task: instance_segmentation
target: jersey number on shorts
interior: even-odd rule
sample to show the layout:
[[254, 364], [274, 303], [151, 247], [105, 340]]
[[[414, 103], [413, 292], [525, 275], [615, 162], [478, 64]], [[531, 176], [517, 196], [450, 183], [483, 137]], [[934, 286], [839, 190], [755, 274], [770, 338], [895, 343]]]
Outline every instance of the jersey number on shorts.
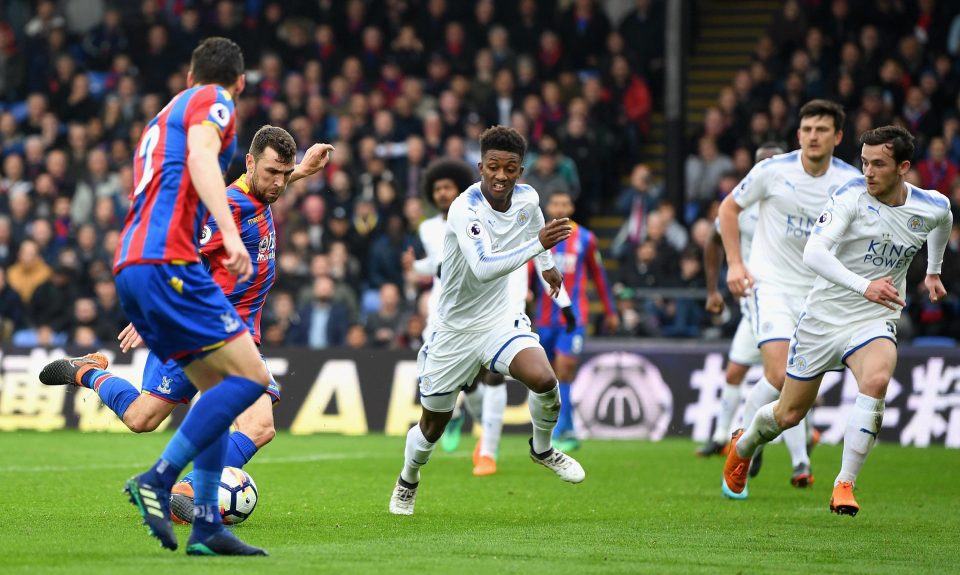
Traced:
[[152, 159], [154, 151], [159, 141], [160, 131], [160, 126], [155, 124], [146, 133], [141, 143], [137, 154], [138, 158], [143, 160], [143, 168], [140, 181], [137, 186], [134, 192], [134, 196], [141, 194], [152, 179], [153, 173]]

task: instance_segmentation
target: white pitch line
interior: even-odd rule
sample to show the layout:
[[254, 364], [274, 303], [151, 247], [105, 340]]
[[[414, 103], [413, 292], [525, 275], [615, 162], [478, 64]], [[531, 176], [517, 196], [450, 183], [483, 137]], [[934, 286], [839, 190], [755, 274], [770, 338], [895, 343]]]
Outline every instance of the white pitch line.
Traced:
[[[92, 464], [20, 466], [0, 466], [0, 473], [37, 473], [87, 471], [110, 469], [135, 469], [144, 467], [144, 461], [137, 462]], [[317, 461], [340, 460], [389, 457], [393, 458], [397, 454], [353, 453], [321, 453], [309, 455], [274, 457], [265, 456], [256, 458], [254, 462], [258, 465], [264, 464], [268, 465], [275, 464], [300, 463]]]

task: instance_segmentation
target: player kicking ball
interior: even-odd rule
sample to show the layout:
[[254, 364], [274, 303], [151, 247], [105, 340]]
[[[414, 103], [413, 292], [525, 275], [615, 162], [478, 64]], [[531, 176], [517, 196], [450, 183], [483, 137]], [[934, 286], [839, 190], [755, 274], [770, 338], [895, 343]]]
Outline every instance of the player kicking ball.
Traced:
[[775, 439], [783, 431], [797, 425], [815, 401], [824, 372], [851, 369], [860, 389], [845, 429], [841, 469], [835, 481], [830, 504], [831, 511], [854, 516], [860, 509], [853, 492], [857, 476], [881, 429], [886, 390], [896, 364], [896, 323], [901, 314], [907, 271], [916, 252], [928, 241], [927, 274], [923, 282], [931, 301], [940, 301], [946, 293], [940, 278], [941, 267], [953, 220], [948, 200], [938, 192], [920, 189], [904, 181], [914, 154], [914, 139], [907, 130], [887, 125], [861, 135], [863, 174], [838, 189], [820, 216], [804, 251], [803, 261], [818, 274], [792, 337], [784, 387], [779, 399], [760, 408], [746, 430], [735, 431], [721, 481], [724, 496], [740, 500], [747, 497], [747, 470], [756, 448]]
[[[225, 189], [233, 218], [252, 261], [258, 262], [249, 281], [239, 282], [224, 266], [223, 237], [215, 221], [210, 220], [200, 234], [200, 247], [214, 279], [235, 309], [257, 345], [261, 342], [260, 317], [268, 294], [275, 281], [275, 230], [271, 206], [291, 183], [319, 172], [328, 163], [333, 147], [327, 144], [316, 144], [307, 150], [299, 165], [295, 165], [297, 149], [294, 139], [285, 129], [264, 125], [254, 136], [245, 159], [247, 172]], [[83, 358], [53, 361], [40, 374], [41, 381], [48, 385], [76, 385], [93, 390], [130, 430], [139, 433], [154, 431], [178, 405], [189, 404], [198, 391], [174, 359], [164, 362], [151, 352], [144, 367], [141, 391], [128, 381], [107, 371], [106, 358], [99, 353], [87, 356], [93, 363], [80, 367], [74, 377], [70, 362], [79, 363]], [[241, 468], [265, 445], [275, 437], [273, 405], [280, 401], [280, 386], [272, 379], [265, 393], [237, 418], [230, 436], [224, 466]], [[176, 493], [170, 498], [175, 519], [187, 522], [192, 521], [194, 500], [186, 495]], [[131, 323], [120, 334], [121, 349], [124, 353], [141, 345], [142, 340]], [[191, 471], [180, 481], [193, 484], [193, 475]]]
[[463, 382], [472, 382], [482, 366], [494, 373], [507, 373], [528, 387], [533, 432], [530, 455], [534, 462], [545, 466], [564, 480], [574, 483], [582, 482], [586, 473], [577, 461], [552, 447], [551, 435], [561, 407], [556, 377], [537, 336], [526, 329], [504, 325], [503, 314], [508, 305], [507, 275], [535, 257], [540, 258], [542, 274], [555, 296], [563, 280], [547, 250], [571, 235], [569, 220], [554, 220], [544, 226], [537, 193], [532, 187], [519, 183], [526, 143], [516, 130], [497, 125], [481, 133], [481, 181], [470, 186], [451, 205], [444, 234], [442, 284], [434, 334], [418, 353], [418, 376], [422, 408], [421, 420], [407, 434], [404, 464], [388, 505], [391, 513], [412, 516], [420, 479], [420, 468], [427, 463], [450, 418]]

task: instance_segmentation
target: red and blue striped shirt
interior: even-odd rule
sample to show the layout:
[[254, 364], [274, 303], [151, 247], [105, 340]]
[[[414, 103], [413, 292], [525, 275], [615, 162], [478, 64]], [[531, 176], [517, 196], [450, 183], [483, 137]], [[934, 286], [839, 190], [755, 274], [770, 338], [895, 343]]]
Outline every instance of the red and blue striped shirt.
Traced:
[[242, 240], [251, 258], [253, 273], [246, 282], [237, 282], [238, 277], [226, 269], [224, 262], [228, 257], [223, 247], [222, 234], [213, 219], [208, 220], [200, 236], [201, 251], [206, 258], [212, 277], [233, 305], [258, 346], [261, 340], [260, 321], [267, 294], [275, 282], [276, 233], [270, 205], [263, 203], [251, 193], [244, 174], [227, 188], [228, 203]]
[[226, 89], [217, 85], [200, 85], [183, 91], [173, 98], [145, 127], [137, 146], [134, 162], [134, 180], [136, 187], [131, 193], [131, 206], [126, 218], [114, 262], [114, 274], [130, 264], [179, 262], [192, 263], [199, 262], [198, 241], [200, 228], [208, 213], [200, 201], [187, 167], [187, 133], [192, 126], [206, 124], [217, 129], [222, 143], [219, 156], [220, 169], [225, 171], [236, 149], [234, 102]]
[[[573, 310], [579, 326], [583, 326], [589, 317], [589, 305], [587, 280], [589, 275], [601, 300], [606, 315], [615, 313], [595, 236], [590, 231], [576, 223], [572, 223], [573, 230], [571, 235], [550, 250], [559, 271], [563, 277], [563, 285], [570, 295]], [[540, 297], [536, 309], [536, 326], [540, 327], [561, 326], [566, 325], [563, 316], [555, 301], [549, 297]], [[539, 286], [539, 282], [534, 283]]]

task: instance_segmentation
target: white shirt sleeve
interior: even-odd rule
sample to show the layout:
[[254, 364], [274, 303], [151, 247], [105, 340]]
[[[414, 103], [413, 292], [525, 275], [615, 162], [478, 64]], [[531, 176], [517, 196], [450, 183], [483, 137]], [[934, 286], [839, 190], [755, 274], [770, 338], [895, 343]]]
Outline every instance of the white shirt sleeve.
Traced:
[[[563, 308], [571, 306], [572, 302], [567, 291], [562, 284], [557, 296], [552, 298], [559, 308]], [[540, 266], [540, 259], [539, 257], [535, 259], [536, 269], [536, 275], [542, 286], [545, 294], [550, 294], [550, 287], [542, 275], [543, 270]], [[549, 255], [551, 251], [547, 250], [545, 253]]]
[[[545, 225], [544, 216], [537, 205], [532, 210], [533, 214], [528, 228], [528, 238], [536, 239], [539, 243], [539, 232]], [[536, 264], [538, 272], [546, 271], [556, 266], [550, 250], [546, 250], [536, 256]]]
[[803, 263], [820, 276], [837, 285], [863, 295], [871, 281], [847, 269], [834, 254], [833, 250], [857, 215], [856, 194], [848, 193], [844, 196], [832, 196], [827, 209], [818, 217], [816, 225], [807, 242], [803, 256]]
[[767, 181], [774, 170], [763, 165], [770, 160], [764, 160], [753, 167], [747, 175], [737, 185], [732, 192], [736, 203], [742, 208], [746, 208], [762, 200], [766, 195], [767, 187]]
[[417, 274], [427, 276], [435, 276], [437, 272], [437, 267], [441, 262], [442, 254], [434, 254], [433, 246], [438, 242], [433, 238], [425, 237], [428, 232], [421, 223], [418, 232], [425, 253], [425, 257], [414, 261], [413, 269]]
[[448, 215], [448, 224], [456, 235], [459, 247], [470, 269], [480, 281], [487, 282], [506, 275], [518, 268], [545, 250], [538, 237], [534, 237], [515, 248], [500, 252], [492, 253], [489, 231], [480, 219], [467, 211], [465, 202], [455, 202]]
[[948, 209], [945, 216], [937, 226], [927, 235], [928, 251], [927, 275], [940, 275], [946, 246], [948, 242], [953, 223], [953, 219], [952, 212]]

